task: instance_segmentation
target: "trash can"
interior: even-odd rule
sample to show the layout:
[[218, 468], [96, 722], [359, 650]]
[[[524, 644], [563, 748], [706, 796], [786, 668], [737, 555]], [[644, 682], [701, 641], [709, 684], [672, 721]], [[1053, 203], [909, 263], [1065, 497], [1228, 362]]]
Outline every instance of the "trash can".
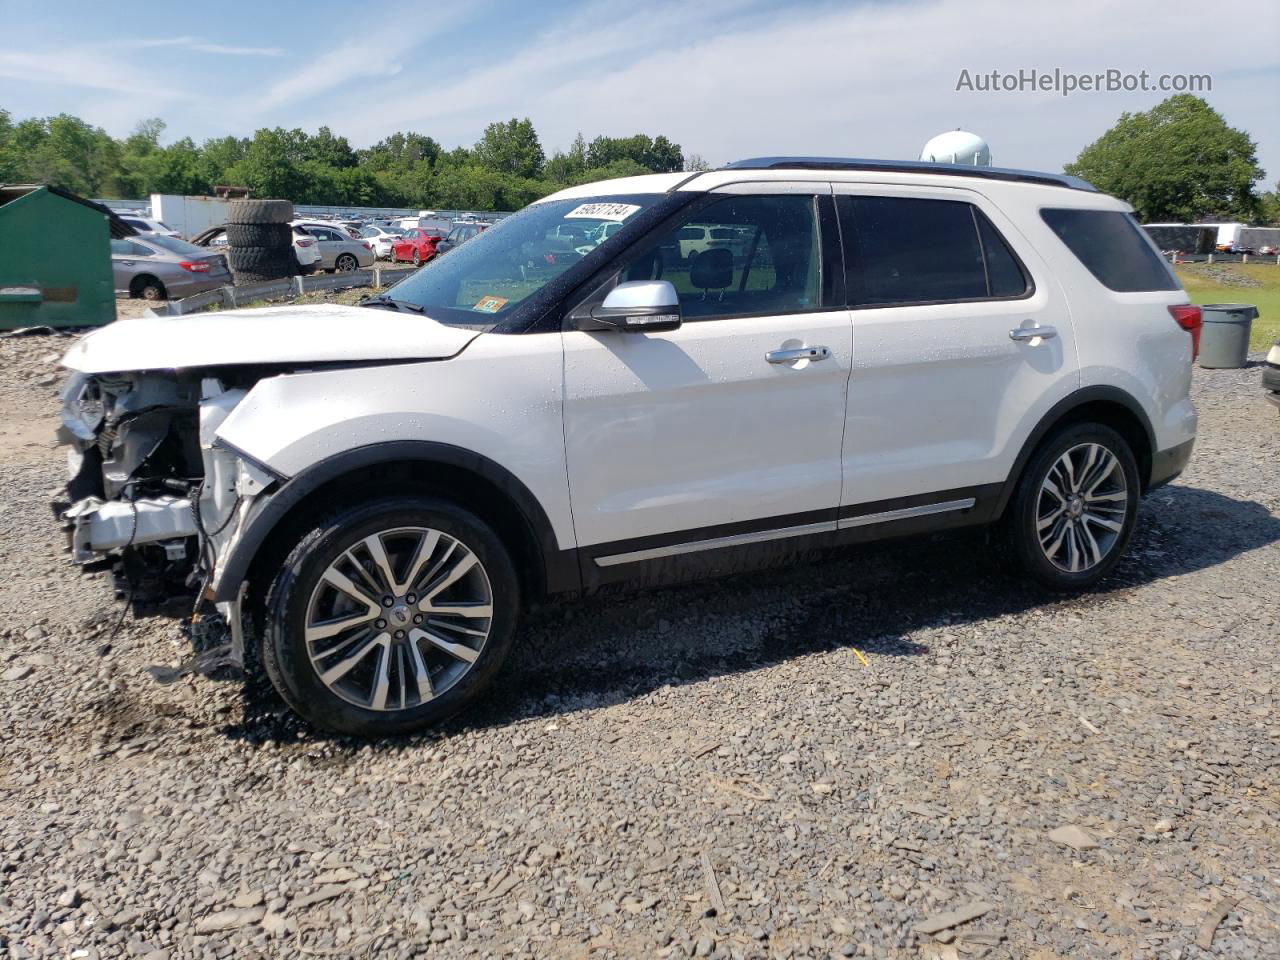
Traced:
[[1199, 364], [1202, 368], [1240, 368], [1246, 365], [1252, 322], [1259, 314], [1256, 306], [1248, 304], [1228, 304], [1202, 305], [1202, 327], [1200, 343]]
[[0, 185], [0, 330], [35, 326], [72, 327], [98, 325], [114, 321], [116, 314], [113, 276], [109, 245], [110, 237], [131, 235], [135, 232], [103, 207], [54, 186], [38, 185]]

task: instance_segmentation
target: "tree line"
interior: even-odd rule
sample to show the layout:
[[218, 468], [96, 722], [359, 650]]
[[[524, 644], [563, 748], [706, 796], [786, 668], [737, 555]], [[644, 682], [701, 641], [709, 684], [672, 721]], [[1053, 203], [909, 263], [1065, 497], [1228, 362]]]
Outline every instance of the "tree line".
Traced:
[[[663, 136], [597, 137], [588, 142], [579, 134], [569, 149], [547, 155], [529, 118], [491, 123], [474, 146], [446, 150], [429, 135], [396, 132], [368, 148], [356, 149], [325, 126], [312, 135], [300, 129], [265, 128], [246, 138], [226, 136], [198, 143], [187, 137], [162, 145], [165, 123], [159, 119], [145, 120], [125, 139], [116, 138], [72, 115], [16, 120], [0, 108], [0, 182], [50, 182], [89, 197], [143, 199], [153, 192], [186, 195], [211, 193], [216, 185], [247, 186], [256, 196], [284, 198], [307, 204], [489, 210], [514, 210], [568, 185], [643, 173], [706, 169], [706, 164]], [[1126, 113], [1064, 169], [1133, 204], [1143, 222], [1215, 219], [1280, 223], [1280, 187], [1260, 194], [1254, 186], [1262, 177], [1253, 140], [1246, 132], [1231, 127], [1203, 98], [1179, 93], [1144, 113]]]
[[209, 195], [217, 185], [248, 186], [255, 196], [284, 198], [304, 204], [492, 210], [514, 210], [569, 185], [601, 179], [706, 166], [664, 136], [596, 137], [588, 143], [580, 133], [568, 150], [547, 155], [529, 118], [491, 123], [475, 146], [446, 150], [431, 136], [398, 132], [361, 150], [323, 126], [314, 135], [300, 129], [263, 128], [250, 137], [214, 137], [198, 144], [188, 136], [163, 145], [164, 120], [147, 119], [121, 140], [77, 117], [65, 115], [14, 121], [9, 112], [0, 108], [0, 182], [48, 182], [88, 197], [108, 199], [145, 199], [151, 194]]

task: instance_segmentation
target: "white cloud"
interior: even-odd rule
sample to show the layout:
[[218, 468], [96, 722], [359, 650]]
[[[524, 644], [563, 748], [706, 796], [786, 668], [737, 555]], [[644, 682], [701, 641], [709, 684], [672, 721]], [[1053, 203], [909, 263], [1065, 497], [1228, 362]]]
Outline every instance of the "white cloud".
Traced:
[[[396, 12], [395, 30], [359, 31], [356, 37], [326, 52], [305, 58], [300, 67], [277, 80], [242, 106], [256, 115], [322, 97], [332, 92], [347, 93], [355, 91], [367, 97], [385, 91], [378, 82], [397, 75], [413, 60], [407, 55], [416, 47], [453, 26], [465, 12], [460, 8], [424, 13], [409, 11]], [[398, 95], [412, 92], [416, 88], [430, 88], [431, 75], [425, 72], [431, 60], [424, 58], [420, 65], [424, 71], [421, 79], [390, 91]], [[289, 121], [288, 126], [299, 125]]]
[[609, 3], [589, 7], [568, 24], [556, 27], [444, 85], [410, 86], [357, 109], [336, 103], [323, 120], [363, 143], [398, 129], [416, 129], [449, 143], [471, 143], [493, 119], [530, 115], [548, 148], [567, 145], [575, 134], [663, 133], [714, 162], [754, 155], [796, 153], [913, 158], [927, 138], [960, 125], [987, 136], [999, 164], [1056, 169], [1112, 124], [1122, 111], [1147, 109], [1168, 94], [965, 93], [955, 91], [959, 71], [1021, 68], [1213, 73], [1216, 87], [1206, 98], [1234, 125], [1250, 130], [1273, 177], [1280, 173], [1280, 149], [1274, 117], [1277, 75], [1237, 76], [1242, 66], [1274, 65], [1280, 21], [1258, 17], [1247, 32], [1205, 18], [1202, 4], [1147, 0], [1121, 5], [1095, 0], [1032, 7], [1012, 0], [935, 0], [931, 2], [764, 10], [755, 4], [722, 0], [713, 4], [649, 3], [640, 9]]
[[283, 48], [277, 47], [259, 47], [233, 46], [210, 43], [194, 43], [189, 45], [190, 49], [199, 52], [215, 54], [242, 56], [266, 56], [275, 57], [282, 56], [285, 52]]

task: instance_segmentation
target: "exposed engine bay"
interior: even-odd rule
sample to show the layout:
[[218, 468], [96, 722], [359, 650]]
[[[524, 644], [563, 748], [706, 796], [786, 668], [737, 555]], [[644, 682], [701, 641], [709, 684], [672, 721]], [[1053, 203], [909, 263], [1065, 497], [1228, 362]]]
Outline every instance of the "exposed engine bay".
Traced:
[[[68, 501], [53, 505], [68, 537], [72, 558], [81, 565], [112, 568], [117, 598], [125, 600], [136, 614], [200, 612], [204, 595], [224, 547], [232, 541], [252, 502], [277, 479], [268, 470], [247, 461], [215, 440], [217, 429], [263, 372], [235, 367], [229, 371], [154, 372], [104, 375], [72, 374], [64, 390], [59, 439], [68, 446]], [[241, 662], [239, 610], [220, 610], [234, 644], [232, 662]]]

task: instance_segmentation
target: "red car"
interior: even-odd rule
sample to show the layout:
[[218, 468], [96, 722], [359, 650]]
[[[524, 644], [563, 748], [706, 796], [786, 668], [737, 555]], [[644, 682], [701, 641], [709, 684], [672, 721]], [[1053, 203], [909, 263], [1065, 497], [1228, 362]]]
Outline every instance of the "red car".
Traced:
[[410, 261], [416, 266], [427, 262], [435, 256], [437, 243], [441, 239], [438, 234], [417, 228], [412, 228], [404, 233], [403, 238], [391, 244], [391, 262]]

